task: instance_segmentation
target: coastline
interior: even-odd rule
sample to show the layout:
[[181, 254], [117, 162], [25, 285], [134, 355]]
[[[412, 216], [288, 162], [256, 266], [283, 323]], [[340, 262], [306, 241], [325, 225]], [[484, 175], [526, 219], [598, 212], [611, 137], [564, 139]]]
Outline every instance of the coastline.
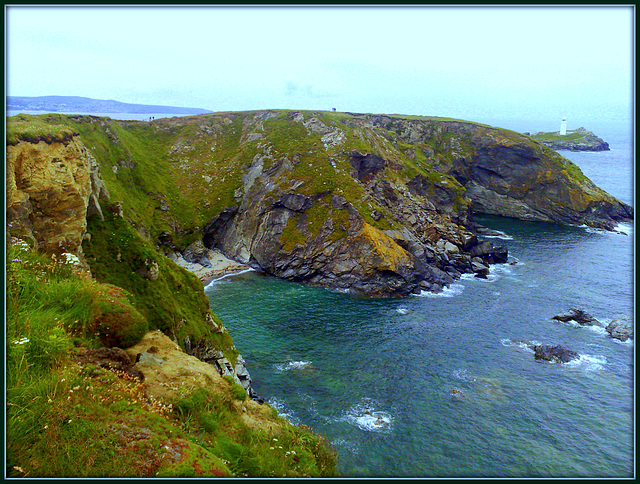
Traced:
[[181, 254], [177, 253], [172, 259], [180, 266], [195, 274], [204, 285], [205, 287], [215, 280], [222, 277], [237, 273], [244, 272], [248, 270], [253, 270], [250, 266], [231, 260], [219, 251], [208, 249], [208, 259], [211, 266], [205, 266], [199, 263], [187, 262]]

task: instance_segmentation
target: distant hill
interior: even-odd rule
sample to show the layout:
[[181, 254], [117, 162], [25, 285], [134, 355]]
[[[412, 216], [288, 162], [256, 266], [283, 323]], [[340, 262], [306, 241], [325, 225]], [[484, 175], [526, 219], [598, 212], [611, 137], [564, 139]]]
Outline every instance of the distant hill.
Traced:
[[75, 96], [40, 96], [36, 97], [8, 96], [6, 108], [12, 111], [16, 110], [37, 111], [60, 112], [70, 113], [79, 112], [120, 113], [132, 113], [143, 114], [147, 113], [168, 114], [203, 114], [212, 113], [212, 111], [196, 108], [181, 107], [158, 105], [133, 104], [110, 100], [101, 100]]

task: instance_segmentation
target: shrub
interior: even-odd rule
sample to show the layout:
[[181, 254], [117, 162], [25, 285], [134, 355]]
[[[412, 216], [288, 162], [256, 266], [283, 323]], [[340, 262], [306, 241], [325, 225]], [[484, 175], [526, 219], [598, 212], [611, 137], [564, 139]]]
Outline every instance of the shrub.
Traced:
[[136, 344], [149, 329], [149, 325], [145, 317], [131, 305], [123, 290], [114, 286], [109, 285], [102, 298], [98, 300], [97, 309], [92, 324], [92, 329], [105, 346], [125, 348]]

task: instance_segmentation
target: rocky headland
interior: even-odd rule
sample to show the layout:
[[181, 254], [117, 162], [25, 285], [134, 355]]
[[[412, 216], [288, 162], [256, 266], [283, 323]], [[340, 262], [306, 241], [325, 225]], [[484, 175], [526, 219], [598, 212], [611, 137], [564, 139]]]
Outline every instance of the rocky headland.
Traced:
[[424, 290], [438, 291], [465, 273], [486, 274], [489, 264], [507, 262], [507, 251], [483, 239], [472, 214], [485, 213], [530, 220], [613, 229], [617, 222], [633, 219], [633, 209], [596, 187], [576, 166], [552, 150], [514, 132], [459, 120], [344, 113], [281, 111], [258, 111], [166, 119], [149, 122], [126, 122], [88, 116], [17, 117], [10, 121], [8, 219], [49, 251], [55, 245], [73, 253], [82, 251], [81, 239], [92, 236], [83, 214], [102, 216], [96, 201], [110, 192], [118, 214], [165, 255], [176, 261], [207, 263], [204, 251], [215, 249], [236, 262], [277, 277], [372, 296], [402, 296]]
[[609, 144], [597, 136], [592, 132], [582, 127], [575, 130], [568, 130], [564, 136], [557, 132], [540, 132], [528, 135], [534, 140], [555, 150], [582, 151], [610, 151]]
[[[20, 115], [7, 119], [7, 236], [14, 251], [27, 250], [52, 258], [53, 266], [40, 261], [32, 267], [56, 267], [73, 260], [74, 291], [60, 300], [42, 295], [61, 312], [86, 303], [85, 315], [54, 326], [42, 341], [79, 345], [130, 348], [138, 359], [132, 371], [146, 375], [149, 393], [160, 396], [160, 388], [151, 384], [153, 374], [161, 381], [160, 368], [168, 369], [149, 345], [139, 351], [135, 345], [145, 338], [159, 338], [183, 360], [195, 357], [231, 385], [223, 391], [261, 403], [262, 398], [253, 391], [248, 371], [222, 321], [212, 312], [202, 283], [225, 274], [250, 268], [276, 277], [371, 297], [400, 297], [426, 290], [437, 292], [468, 272], [485, 278], [491, 264], [508, 262], [508, 252], [482, 237], [488, 231], [473, 220], [476, 213], [493, 214], [527, 220], [613, 229], [618, 222], [633, 221], [633, 209], [595, 186], [577, 167], [553, 150], [515, 132], [464, 121], [439, 118], [324, 112], [270, 110], [224, 113], [141, 122], [80, 115]], [[37, 339], [16, 319], [10, 361], [19, 361], [19, 349]], [[15, 259], [21, 277], [32, 277], [34, 289], [44, 276]], [[16, 302], [26, 295], [20, 285], [8, 288]], [[329, 463], [305, 472], [318, 476], [333, 466]], [[219, 377], [202, 378], [217, 388]], [[259, 407], [235, 405], [235, 411]], [[93, 353], [78, 349], [81, 358]]]

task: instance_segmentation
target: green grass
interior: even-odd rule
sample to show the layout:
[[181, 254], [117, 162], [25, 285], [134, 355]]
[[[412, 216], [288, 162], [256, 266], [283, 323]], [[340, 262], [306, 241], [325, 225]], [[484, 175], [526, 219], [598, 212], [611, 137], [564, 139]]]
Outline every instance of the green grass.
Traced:
[[56, 123], [50, 122], [56, 119], [55, 116], [46, 116], [42, 115], [38, 116], [23, 114], [7, 118], [7, 144], [13, 146], [21, 141], [36, 142], [43, 141], [47, 143], [58, 142], [68, 142], [75, 133], [72, 129], [66, 126], [61, 126]]
[[582, 131], [567, 131], [567, 135], [560, 135], [559, 132], [554, 132], [538, 133], [530, 135], [531, 138], [535, 140], [554, 141], [576, 141], [582, 139], [586, 137], [586, 133]]
[[[124, 220], [107, 211], [105, 219], [89, 218], [88, 229], [92, 236], [83, 246], [86, 258], [96, 279], [101, 282], [116, 285], [132, 294], [136, 309], [145, 316], [151, 329], [159, 329], [182, 343], [188, 334], [192, 342], [207, 340], [222, 351], [230, 361], [235, 362], [237, 354], [230, 336], [226, 331], [216, 332], [210, 330], [207, 320], [209, 316], [221, 327], [221, 322], [211, 313], [209, 302], [203, 291], [203, 285], [196, 276], [157, 252], [151, 244], [143, 238]], [[157, 280], [150, 280], [141, 273], [141, 268], [157, 263], [158, 275]]]
[[[336, 456], [323, 439], [306, 429], [294, 427], [272, 412], [269, 420], [277, 430], [271, 431], [251, 427], [244, 423], [242, 405], [246, 404], [247, 394], [236, 382], [189, 391], [170, 401], [160, 401], [148, 396], [142, 383], [124, 374], [88, 365], [83, 368], [76, 363], [74, 355], [86, 347], [101, 347], [104, 343], [103, 329], [115, 334], [128, 327], [130, 339], [121, 346], [136, 343], [140, 334], [138, 322], [147, 320], [132, 306], [139, 296], [112, 285], [95, 281], [73, 261], [40, 253], [23, 241], [10, 240], [7, 253], [7, 275], [6, 460], [7, 476], [35, 478], [162, 477], [300, 476], [311, 477], [330, 476], [335, 473]], [[104, 322], [104, 314], [117, 314], [118, 318]], [[282, 447], [274, 447], [274, 439], [283, 440]]]

